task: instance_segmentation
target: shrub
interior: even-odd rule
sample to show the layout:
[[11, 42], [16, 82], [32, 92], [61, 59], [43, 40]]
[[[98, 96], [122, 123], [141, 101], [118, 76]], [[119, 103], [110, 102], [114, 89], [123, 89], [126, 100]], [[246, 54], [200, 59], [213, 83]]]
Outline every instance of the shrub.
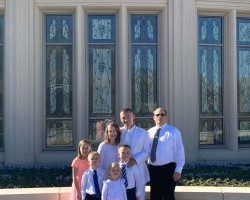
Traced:
[[[237, 187], [250, 187], [250, 164], [210, 164], [205, 164], [195, 163], [193, 164], [186, 164], [183, 169], [182, 180], [177, 183], [177, 185], [182, 186], [214, 186]], [[45, 166], [21, 167], [12, 167], [4, 166], [0, 168], [0, 188], [21, 188], [44, 187], [70, 187], [72, 183], [72, 172], [71, 167], [67, 165], [61, 166], [51, 166], [53, 167]]]
[[183, 168], [182, 179], [178, 184], [178, 185], [187, 186], [215, 186], [236, 187], [250, 187], [250, 164], [234, 164], [230, 163], [212, 164], [203, 164], [197, 163], [195, 164], [188, 164]]

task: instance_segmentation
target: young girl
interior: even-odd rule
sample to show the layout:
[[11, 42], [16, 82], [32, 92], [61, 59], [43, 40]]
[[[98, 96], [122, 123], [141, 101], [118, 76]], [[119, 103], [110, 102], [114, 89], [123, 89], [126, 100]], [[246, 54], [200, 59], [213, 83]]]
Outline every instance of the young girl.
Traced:
[[108, 179], [104, 182], [102, 192], [102, 200], [127, 200], [127, 199], [126, 191], [123, 179], [121, 179], [121, 170], [118, 163], [113, 162], [113, 163], [110, 164], [108, 168]]
[[81, 191], [81, 182], [83, 173], [89, 168], [89, 164], [87, 158], [88, 155], [91, 150], [91, 143], [87, 140], [82, 140], [79, 142], [78, 149], [78, 155], [73, 161], [71, 166], [72, 168], [72, 178], [73, 180], [72, 185], [72, 189], [71, 193], [70, 200], [82, 200]]
[[112, 122], [108, 124], [106, 129], [105, 132], [105, 140], [99, 145], [98, 150], [97, 150], [100, 155], [101, 161], [101, 168], [103, 168], [106, 172], [111, 162], [118, 162], [118, 145], [120, 142], [120, 138], [121, 134], [119, 125], [117, 123], [113, 122]]

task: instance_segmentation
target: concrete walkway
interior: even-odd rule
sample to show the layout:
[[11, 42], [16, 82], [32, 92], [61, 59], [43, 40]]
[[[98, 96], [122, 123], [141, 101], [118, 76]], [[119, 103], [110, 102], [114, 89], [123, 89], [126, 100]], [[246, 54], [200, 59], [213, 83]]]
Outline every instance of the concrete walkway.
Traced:
[[[186, 186], [177, 186], [176, 191], [176, 200], [250, 200], [250, 187], [200, 187], [192, 186], [190, 187]], [[0, 200], [69, 200], [71, 188], [69, 187], [57, 187], [53, 188], [32, 188], [10, 189], [0, 189]], [[148, 185], [146, 188], [146, 198], [149, 200], [150, 187]]]

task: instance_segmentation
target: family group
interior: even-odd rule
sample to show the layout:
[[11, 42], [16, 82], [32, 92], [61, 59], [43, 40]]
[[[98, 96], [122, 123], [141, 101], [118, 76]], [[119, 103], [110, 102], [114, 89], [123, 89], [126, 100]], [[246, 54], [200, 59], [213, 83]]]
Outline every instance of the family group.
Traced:
[[185, 161], [185, 157], [184, 148], [180, 131], [176, 127], [172, 126], [167, 123], [167, 111], [163, 108], [157, 108], [153, 113], [153, 118], [156, 125], [147, 131], [135, 125], [135, 117], [133, 111], [129, 108], [125, 108], [120, 113], [120, 117], [123, 127], [121, 127], [115, 122], [111, 122], [106, 126], [105, 131], [104, 141], [99, 144], [97, 151], [92, 151], [91, 143], [85, 139], [80, 141], [78, 147], [78, 156], [72, 161], [72, 190], [70, 200], [145, 200], [145, 184], [150, 183], [150, 200], [175, 200], [174, 196], [176, 183], [181, 179], [181, 174]]

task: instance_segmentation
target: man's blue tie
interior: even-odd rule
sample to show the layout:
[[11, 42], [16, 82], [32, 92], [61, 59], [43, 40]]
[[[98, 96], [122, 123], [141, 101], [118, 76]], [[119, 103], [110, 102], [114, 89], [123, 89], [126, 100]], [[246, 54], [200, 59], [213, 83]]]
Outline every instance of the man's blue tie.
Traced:
[[151, 154], [151, 155], [150, 159], [152, 163], [155, 162], [156, 158], [156, 152], [158, 141], [159, 136], [161, 128], [160, 128], [158, 129], [157, 129], [156, 133], [155, 133], [152, 145]]
[[97, 175], [97, 171], [95, 170], [94, 169], [93, 181], [94, 179], [95, 193], [96, 197], [99, 198], [101, 197], [101, 195], [99, 187], [98, 179]]
[[122, 169], [122, 178], [124, 178], [124, 184], [126, 189], [128, 185], [128, 184], [126, 172], [126, 164], [122, 164], [121, 167], [122, 165], [121, 171]]

